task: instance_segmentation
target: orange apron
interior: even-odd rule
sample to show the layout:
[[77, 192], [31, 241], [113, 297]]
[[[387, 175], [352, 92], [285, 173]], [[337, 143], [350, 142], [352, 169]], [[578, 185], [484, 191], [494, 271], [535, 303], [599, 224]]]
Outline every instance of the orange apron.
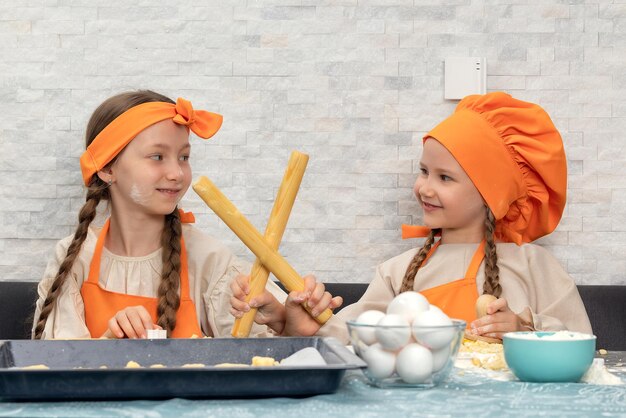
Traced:
[[[113, 292], [103, 289], [99, 284], [100, 265], [101, 255], [105, 239], [109, 229], [110, 222], [108, 218], [99, 235], [90, 267], [88, 279], [82, 284], [81, 293], [84, 303], [86, 324], [93, 338], [98, 338], [103, 335], [108, 328], [108, 321], [118, 312], [126, 307], [143, 305], [150, 314], [154, 323], [156, 323], [158, 298], [139, 296]], [[189, 288], [187, 254], [184, 241], [181, 235], [181, 240], [180, 305], [176, 315], [176, 326], [170, 336], [174, 338], [188, 338], [195, 334], [198, 338], [203, 335], [197, 319], [195, 306], [189, 295]]]
[[[484, 251], [485, 241], [483, 240], [478, 247], [469, 265], [464, 278], [433, 287], [419, 292], [428, 299], [429, 303], [438, 307], [451, 318], [461, 319], [466, 321], [468, 327], [471, 322], [476, 319], [475, 304], [478, 297], [476, 282], [476, 276], [485, 254]], [[422, 267], [441, 242], [439, 240], [431, 249], [422, 264]]]

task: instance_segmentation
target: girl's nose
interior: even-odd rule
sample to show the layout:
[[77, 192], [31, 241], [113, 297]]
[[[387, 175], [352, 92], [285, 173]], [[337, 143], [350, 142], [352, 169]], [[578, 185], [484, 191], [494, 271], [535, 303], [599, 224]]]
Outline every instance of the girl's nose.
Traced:
[[169, 180], [173, 180], [177, 181], [183, 178], [184, 173], [182, 168], [178, 162], [177, 160], [176, 162], [170, 163], [167, 168], [166, 174], [166, 178]]
[[419, 184], [416, 184], [416, 191], [419, 196], [424, 196], [428, 197], [433, 195], [434, 191], [429, 182], [428, 179], [424, 179], [421, 181], [417, 183]]

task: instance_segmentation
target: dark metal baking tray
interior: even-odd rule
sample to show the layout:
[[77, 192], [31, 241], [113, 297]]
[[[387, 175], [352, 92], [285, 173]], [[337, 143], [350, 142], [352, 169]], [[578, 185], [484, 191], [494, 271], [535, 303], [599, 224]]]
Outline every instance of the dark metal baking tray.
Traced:
[[[335, 392], [346, 370], [365, 367], [365, 363], [334, 338], [308, 337], [287, 337], [283, 338], [244, 338], [133, 340], [53, 340], [46, 341], [10, 340], [0, 343], [0, 400], [161, 399], [177, 397], [188, 398], [238, 398], [287, 396], [298, 397]], [[306, 347], [314, 347], [320, 352], [327, 364], [323, 366], [214, 367], [221, 363], [250, 363], [253, 356], [265, 356], [280, 360]], [[124, 367], [132, 360], [145, 367], [132, 369]], [[200, 368], [184, 368], [183, 365], [196, 363], [208, 365]], [[24, 367], [45, 364], [50, 369], [24, 369]], [[154, 364], [163, 364], [167, 368], [148, 368]]]

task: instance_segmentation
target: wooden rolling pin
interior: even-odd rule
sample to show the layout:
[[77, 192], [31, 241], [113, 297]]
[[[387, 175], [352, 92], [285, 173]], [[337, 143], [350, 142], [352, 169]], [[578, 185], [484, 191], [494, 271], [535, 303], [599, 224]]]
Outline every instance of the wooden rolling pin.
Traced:
[[[193, 189], [205, 202], [258, 258], [264, 266], [278, 278], [288, 291], [304, 291], [304, 282], [301, 277], [277, 251], [271, 248], [260, 233], [256, 229], [238, 210], [228, 199], [208, 178], [201, 176], [193, 183]], [[331, 309], [327, 309], [315, 318], [319, 323], [324, 324], [332, 315]], [[302, 306], [310, 313], [310, 309], [306, 305]]]
[[[476, 313], [476, 318], [481, 318], [487, 314], [487, 308], [489, 304], [497, 299], [494, 295], [484, 294], [479, 296], [477, 300], [475, 305]], [[470, 340], [479, 341], [484, 341], [490, 343], [502, 343], [502, 339], [471, 334], [466, 329], [465, 334], [465, 338]]]
[[[291, 155], [273, 206], [266, 228], [264, 236], [266, 242], [272, 250], [277, 250], [281, 240], [307, 165], [309, 156], [294, 150]], [[251, 270], [250, 277], [250, 291], [245, 300], [249, 302], [252, 298], [262, 293], [266, 286], [269, 275], [269, 270], [265, 268], [261, 261], [257, 258]], [[235, 320], [231, 333], [233, 337], [242, 338], [248, 337], [258, 309], [252, 308], [241, 317]]]

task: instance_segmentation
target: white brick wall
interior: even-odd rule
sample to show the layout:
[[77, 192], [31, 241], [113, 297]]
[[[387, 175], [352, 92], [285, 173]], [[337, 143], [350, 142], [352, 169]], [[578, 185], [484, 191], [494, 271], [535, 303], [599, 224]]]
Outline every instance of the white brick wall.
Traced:
[[[225, 114], [223, 131], [207, 143], [193, 139], [193, 175], [208, 175], [262, 232], [291, 149], [309, 153], [310, 162], [280, 250], [299, 272], [313, 272], [326, 281], [370, 281], [374, 265], [414, 245], [400, 240], [400, 223], [421, 221], [412, 191], [422, 135], [451, 112], [456, 103], [443, 100], [443, 59], [449, 56], [485, 56], [488, 61], [488, 88], [506, 90], [522, 99], [539, 102], [551, 113], [564, 138], [569, 161], [569, 197], [565, 215], [556, 233], [541, 240], [555, 254], [578, 283], [626, 284], [626, 4], [615, 1], [498, 0], [316, 0], [173, 0], [169, 2], [104, 0], [0, 0], [0, 259], [0, 279], [38, 280], [55, 241], [73, 232], [77, 212], [83, 199], [78, 160], [83, 148], [84, 126], [92, 110], [106, 97], [126, 89], [147, 88], [190, 99], [196, 106]], [[252, 256], [191, 191], [183, 204], [197, 213], [198, 226], [227, 242], [237, 253], [251, 260]]]

